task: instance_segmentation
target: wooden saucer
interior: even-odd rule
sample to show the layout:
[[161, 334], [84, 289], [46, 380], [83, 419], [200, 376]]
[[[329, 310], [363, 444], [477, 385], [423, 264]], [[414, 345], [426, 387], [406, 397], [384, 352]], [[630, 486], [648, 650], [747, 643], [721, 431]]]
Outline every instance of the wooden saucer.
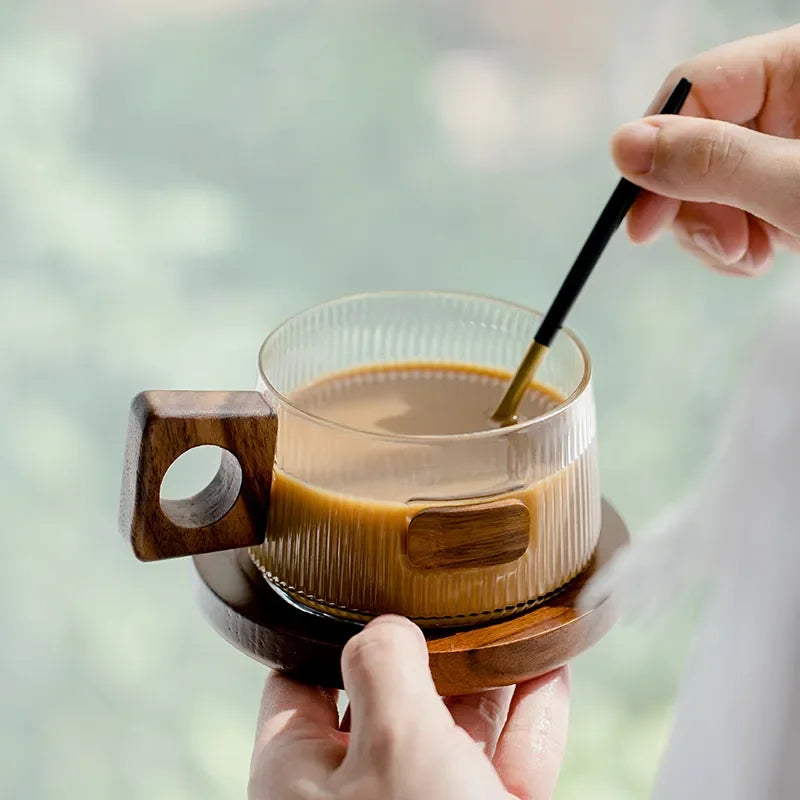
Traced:
[[[431, 669], [438, 691], [443, 695], [468, 694], [533, 678], [560, 666], [596, 643], [613, 625], [616, 615], [610, 598], [587, 610], [577, 608], [577, 596], [592, 574], [630, 541], [628, 531], [616, 511], [603, 501], [602, 526], [596, 553], [584, 572], [540, 605], [514, 617], [465, 628], [434, 629], [426, 631]], [[361, 623], [338, 619], [300, 606], [272, 587], [251, 562], [245, 549], [193, 556], [198, 579], [198, 602], [207, 621], [223, 638], [258, 661], [308, 684], [341, 688], [340, 656], [345, 641], [364, 627]]]

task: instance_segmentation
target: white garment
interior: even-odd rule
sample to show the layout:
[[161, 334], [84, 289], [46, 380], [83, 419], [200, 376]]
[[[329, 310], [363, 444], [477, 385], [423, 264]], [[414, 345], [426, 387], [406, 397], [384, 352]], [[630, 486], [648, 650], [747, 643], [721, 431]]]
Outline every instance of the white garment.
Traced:
[[615, 590], [624, 613], [667, 602], [691, 580], [701, 580], [709, 595], [693, 651], [686, 668], [678, 698], [676, 721], [656, 782], [653, 800], [798, 800], [800, 796], [800, 322], [790, 318], [774, 326], [755, 355], [751, 375], [736, 398], [725, 438], [706, 482], [649, 537], [639, 540], [588, 586], [584, 600]]

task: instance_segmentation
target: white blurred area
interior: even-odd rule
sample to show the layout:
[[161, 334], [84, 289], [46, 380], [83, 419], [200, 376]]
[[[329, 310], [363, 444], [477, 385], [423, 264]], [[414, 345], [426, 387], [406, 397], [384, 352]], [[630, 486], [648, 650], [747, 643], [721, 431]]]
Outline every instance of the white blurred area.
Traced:
[[[0, 732], [2, 797], [177, 800], [243, 797], [262, 670], [207, 630], [193, 605], [188, 563], [137, 564], [116, 533], [116, 510], [127, 405], [144, 388], [251, 388], [257, 348], [266, 333], [285, 317], [317, 301], [359, 290], [438, 287], [486, 293], [545, 307], [616, 180], [606, 145], [615, 126], [642, 111], [675, 60], [729, 39], [796, 21], [790, 0], [704, 0], [674, 3], [590, 0], [346, 0], [245, 2], [241, 0], [6, 0], [0, 7], [0, 404], [3, 415], [0, 490], [4, 527]], [[722, 419], [745, 381], [742, 356], [776, 318], [778, 301], [799, 295], [789, 258], [760, 282], [725, 280], [694, 265], [669, 240], [638, 250], [617, 237], [569, 320], [593, 354], [604, 490], [642, 541], [646, 524], [702, 483]], [[693, 593], [661, 596], [654, 623], [622, 625], [574, 666], [572, 729], [558, 799], [631, 800], [649, 796], [673, 724], [677, 687], [700, 613], [709, 613], [711, 588], [701, 580]], [[797, 409], [788, 393], [780, 393], [773, 408]]]
[[724, 797], [730, 800], [788, 800], [800, 795], [800, 770], [795, 756], [800, 743], [800, 585], [796, 578], [800, 541], [797, 536], [797, 477], [800, 472], [800, 359], [798, 352], [797, 300], [780, 305], [747, 358], [746, 373], [728, 410], [716, 450], [698, 484], [625, 553], [618, 556], [587, 588], [584, 599], [587, 605], [613, 591], [625, 618], [640, 618], [645, 610], [652, 623], [674, 599], [694, 589], [707, 597], [681, 681], [674, 729], [667, 746], [653, 797], [659, 800]]

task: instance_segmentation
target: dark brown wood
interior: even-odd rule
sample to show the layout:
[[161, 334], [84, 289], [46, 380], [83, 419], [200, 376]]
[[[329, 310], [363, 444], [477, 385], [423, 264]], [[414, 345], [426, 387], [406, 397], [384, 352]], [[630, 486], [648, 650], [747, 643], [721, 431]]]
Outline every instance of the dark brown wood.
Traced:
[[465, 568], [498, 565], [516, 560], [526, 552], [530, 538], [530, 515], [527, 506], [517, 498], [483, 503], [425, 508], [413, 516], [409, 523], [406, 542], [408, 560], [413, 567], [426, 569], [449, 568]]
[[[577, 597], [590, 576], [629, 541], [626, 526], [610, 505], [604, 502], [601, 534], [596, 552], [587, 569], [567, 586], [535, 608], [508, 619], [463, 629], [431, 629], [426, 632], [432, 674], [441, 695], [472, 693], [533, 678], [562, 665], [597, 642], [612, 626], [616, 616], [612, 597], [589, 609], [578, 609]], [[297, 605], [270, 585], [253, 565], [245, 550], [195, 556], [199, 604], [206, 619], [223, 638], [258, 661], [307, 683], [341, 688], [340, 655], [345, 642], [362, 628], [363, 624], [333, 618]]]
[[[264, 542], [277, 431], [277, 418], [259, 392], [229, 392], [149, 391], [140, 394], [132, 401], [124, 462], [120, 509], [120, 528], [139, 560], [150, 561], [244, 547]], [[168, 468], [184, 452], [200, 445], [215, 445], [224, 449], [219, 470], [209, 485], [195, 496], [181, 500], [160, 500], [160, 488]]]

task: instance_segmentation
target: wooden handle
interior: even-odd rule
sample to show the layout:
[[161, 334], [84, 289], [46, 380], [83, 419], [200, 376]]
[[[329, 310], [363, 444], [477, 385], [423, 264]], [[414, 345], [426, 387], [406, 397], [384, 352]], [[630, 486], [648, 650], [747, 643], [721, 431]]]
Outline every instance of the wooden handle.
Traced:
[[[262, 543], [265, 536], [277, 430], [277, 416], [258, 392], [180, 391], [149, 391], [136, 395], [131, 405], [124, 463], [120, 510], [120, 529], [141, 561], [150, 561], [244, 547]], [[219, 470], [209, 485], [195, 496], [182, 500], [161, 500], [160, 486], [170, 465], [187, 450], [202, 445], [216, 445], [224, 450]]]
[[407, 556], [412, 567], [422, 569], [467, 568], [491, 566], [511, 562], [521, 557], [528, 549], [530, 537], [530, 516], [527, 506], [517, 498], [483, 503], [426, 508], [418, 512], [410, 521], [407, 534]]

